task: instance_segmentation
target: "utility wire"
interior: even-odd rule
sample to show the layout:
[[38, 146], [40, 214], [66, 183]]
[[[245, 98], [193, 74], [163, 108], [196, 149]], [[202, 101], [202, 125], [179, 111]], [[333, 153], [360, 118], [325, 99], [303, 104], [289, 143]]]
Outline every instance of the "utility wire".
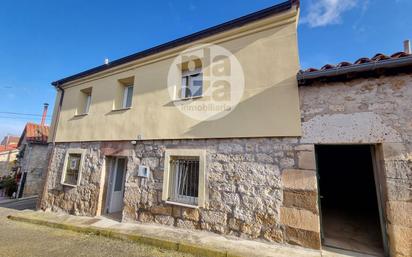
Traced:
[[[0, 116], [0, 119], [17, 119], [28, 120], [32, 119], [29, 117], [12, 117], [4, 116]], [[52, 118], [50, 117], [46, 117], [47, 120], [49, 120]]]
[[[4, 114], [15, 115], [32, 116], [36, 116], [40, 117], [43, 115], [41, 114], [32, 114], [26, 113], [10, 112], [0, 112], [0, 114]], [[46, 115], [46, 117], [50, 117], [52, 115]]]

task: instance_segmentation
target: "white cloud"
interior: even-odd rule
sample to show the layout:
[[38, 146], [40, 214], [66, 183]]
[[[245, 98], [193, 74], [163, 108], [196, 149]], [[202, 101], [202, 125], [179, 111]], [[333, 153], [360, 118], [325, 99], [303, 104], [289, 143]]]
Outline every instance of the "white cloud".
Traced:
[[342, 14], [347, 11], [355, 7], [356, 7], [358, 0], [316, 0], [316, 2], [310, 1], [307, 14], [301, 20], [302, 24], [307, 24], [311, 27], [317, 27], [324, 26], [332, 24], [338, 24], [342, 22]]

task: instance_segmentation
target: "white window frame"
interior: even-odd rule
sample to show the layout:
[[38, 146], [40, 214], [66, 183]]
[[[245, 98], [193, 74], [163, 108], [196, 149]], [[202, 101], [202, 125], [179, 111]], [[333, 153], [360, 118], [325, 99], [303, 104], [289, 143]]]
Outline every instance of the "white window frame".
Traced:
[[[133, 101], [133, 93], [134, 89], [133, 87], [135, 86], [131, 85], [127, 85], [129, 86], [124, 86], [123, 97], [123, 101], [122, 108], [124, 109], [131, 108]], [[130, 105], [131, 106], [126, 106], [127, 102], [128, 94], [129, 90], [127, 89], [132, 88], [133, 88], [132, 95], [132, 99]]]
[[85, 114], [89, 113], [90, 108], [91, 104], [91, 93], [88, 93], [86, 96], [86, 100], [85, 107], [83, 111], [83, 114]]
[[[84, 149], [68, 149], [66, 153], [64, 163], [61, 179], [61, 181], [60, 181], [62, 185], [73, 187], [76, 187], [80, 185], [81, 177], [81, 173], [83, 168], [86, 150]], [[76, 185], [70, 184], [64, 182], [65, 180], [67, 169], [69, 157], [72, 154], [80, 154], [81, 156], [79, 165], [79, 169], [78, 174], [77, 181]]]
[[[163, 183], [162, 200], [169, 204], [193, 208], [205, 207], [207, 200], [207, 195], [206, 162], [206, 150], [196, 149], [167, 149], [165, 152], [165, 157], [164, 172]], [[199, 175], [198, 190], [197, 205], [191, 205], [189, 204], [171, 201], [170, 198], [173, 193], [175, 189], [172, 184], [173, 182], [172, 176], [175, 174], [171, 171], [170, 162], [174, 157], [197, 157], [199, 160]]]
[[[196, 68], [196, 69], [192, 71], [187, 71], [189, 70], [182, 71], [181, 79], [180, 92], [180, 100], [198, 98], [203, 97], [204, 92], [203, 73], [203, 72], [202, 68]], [[186, 95], [187, 91], [186, 90], [188, 87], [189, 89], [194, 87], [193, 82], [193, 81], [195, 81], [190, 78], [194, 75], [202, 75], [202, 78], [201, 95], [195, 96], [190, 95]], [[189, 82], [185, 83], [188, 85], [183, 85], [183, 81], [185, 79]]]

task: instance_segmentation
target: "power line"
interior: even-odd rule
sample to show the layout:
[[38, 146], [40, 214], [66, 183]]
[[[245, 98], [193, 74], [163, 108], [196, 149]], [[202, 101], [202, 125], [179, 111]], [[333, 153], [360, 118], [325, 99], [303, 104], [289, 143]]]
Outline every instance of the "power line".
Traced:
[[[0, 112], [0, 114], [18, 115], [27, 116], [36, 116], [40, 117], [43, 115], [41, 114], [32, 114], [26, 113], [10, 112]], [[46, 115], [46, 117], [50, 117], [52, 115]]]
[[[26, 120], [30, 120], [30, 119], [29, 117], [25, 118], [27, 117], [14, 117], [4, 116], [0, 116], [0, 119], [19, 119]], [[47, 120], [49, 120], [52, 118], [50, 117], [46, 117]]]

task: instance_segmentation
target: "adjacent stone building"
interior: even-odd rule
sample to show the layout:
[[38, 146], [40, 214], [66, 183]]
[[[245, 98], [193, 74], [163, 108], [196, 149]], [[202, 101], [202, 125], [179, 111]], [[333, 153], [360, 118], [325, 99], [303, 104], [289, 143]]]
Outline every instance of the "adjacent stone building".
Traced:
[[24, 197], [38, 195], [42, 192], [44, 182], [43, 177], [46, 173], [48, 165], [49, 156], [48, 139], [49, 127], [43, 124], [27, 123], [21, 136], [18, 145], [19, 152], [18, 156], [17, 165], [18, 176], [20, 177], [17, 195], [19, 198]]
[[[385, 253], [394, 256], [409, 256], [412, 250], [409, 240], [411, 231], [411, 147], [412, 57], [405, 53], [390, 56], [378, 55], [371, 59], [361, 59], [354, 63], [343, 63], [336, 67], [328, 65], [319, 70], [312, 69], [298, 74], [299, 68], [296, 39], [296, 31], [299, 1], [288, 1], [278, 5], [66, 78], [52, 83], [58, 89], [50, 139], [52, 150], [41, 205], [41, 209], [87, 216], [106, 215], [124, 222], [155, 223], [189, 229], [197, 229], [232, 236], [275, 243], [290, 244], [319, 249], [324, 245], [370, 253]], [[244, 78], [244, 88], [240, 102], [220, 119], [197, 120], [195, 116], [189, 116], [181, 106], [209, 99], [207, 80], [210, 66], [203, 64], [208, 57], [197, 58], [198, 49], [210, 48], [210, 44], [223, 46], [238, 59]], [[181, 80], [169, 90], [168, 79], [175, 66], [179, 68]], [[200, 45], [177, 65], [171, 60], [193, 45]], [[187, 86], [192, 90], [200, 84], [193, 78], [200, 78], [201, 91], [186, 93]], [[177, 98], [169, 95], [180, 91]]]

